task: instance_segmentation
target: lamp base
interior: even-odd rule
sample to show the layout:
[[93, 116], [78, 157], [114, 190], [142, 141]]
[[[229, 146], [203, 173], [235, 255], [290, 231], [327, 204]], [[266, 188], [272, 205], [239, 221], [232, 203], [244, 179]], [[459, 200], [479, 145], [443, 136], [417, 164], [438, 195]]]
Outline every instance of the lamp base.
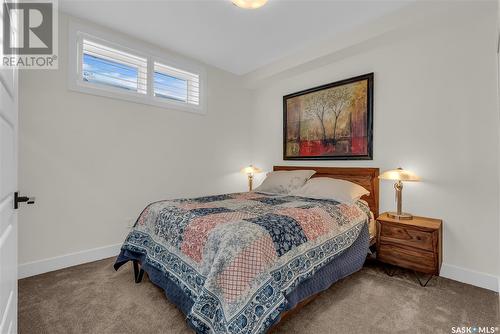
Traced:
[[395, 212], [389, 212], [387, 213], [388, 217], [395, 219], [404, 220], [409, 220], [413, 219], [413, 215], [406, 213], [402, 212], [404, 213], [399, 214]]
[[250, 193], [253, 189], [253, 176], [252, 174], [248, 174], [248, 183], [249, 191]]

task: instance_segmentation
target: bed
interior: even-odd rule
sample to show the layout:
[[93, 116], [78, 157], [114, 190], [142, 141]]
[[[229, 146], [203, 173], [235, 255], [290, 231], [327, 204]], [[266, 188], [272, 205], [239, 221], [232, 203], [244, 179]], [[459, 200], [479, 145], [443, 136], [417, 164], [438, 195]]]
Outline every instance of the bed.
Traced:
[[311, 169], [316, 171], [315, 177], [327, 177], [347, 180], [365, 187], [371, 193], [351, 205], [331, 201], [284, 195], [249, 192], [155, 202], [145, 208], [124, 243], [114, 266], [116, 270], [129, 261], [134, 261], [136, 283], [140, 281], [144, 271], [150, 280], [165, 291], [166, 296], [185, 314], [188, 324], [198, 333], [264, 333], [270, 331], [283, 319], [300, 308], [338, 280], [362, 269], [370, 244], [374, 242], [369, 232], [370, 220], [378, 215], [378, 168], [351, 168], [275, 166], [274, 171], [286, 170]]

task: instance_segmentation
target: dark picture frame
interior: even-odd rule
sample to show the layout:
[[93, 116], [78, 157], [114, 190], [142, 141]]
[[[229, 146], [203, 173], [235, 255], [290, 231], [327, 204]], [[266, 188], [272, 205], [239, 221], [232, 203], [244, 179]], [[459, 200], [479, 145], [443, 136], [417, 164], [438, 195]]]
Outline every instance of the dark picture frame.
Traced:
[[331, 83], [283, 96], [283, 160], [373, 160], [373, 91], [374, 73], [366, 74]]

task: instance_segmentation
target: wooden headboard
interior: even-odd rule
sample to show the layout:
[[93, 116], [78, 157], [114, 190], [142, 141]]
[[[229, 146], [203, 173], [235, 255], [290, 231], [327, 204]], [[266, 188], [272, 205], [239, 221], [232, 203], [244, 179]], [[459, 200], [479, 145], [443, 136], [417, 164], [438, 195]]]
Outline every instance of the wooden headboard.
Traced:
[[367, 189], [370, 193], [370, 194], [361, 198], [367, 202], [371, 210], [375, 216], [375, 219], [379, 214], [379, 168], [344, 167], [322, 167], [300, 166], [274, 166], [273, 171], [300, 170], [314, 170], [317, 172], [311, 177], [327, 177], [346, 180], [360, 185]]

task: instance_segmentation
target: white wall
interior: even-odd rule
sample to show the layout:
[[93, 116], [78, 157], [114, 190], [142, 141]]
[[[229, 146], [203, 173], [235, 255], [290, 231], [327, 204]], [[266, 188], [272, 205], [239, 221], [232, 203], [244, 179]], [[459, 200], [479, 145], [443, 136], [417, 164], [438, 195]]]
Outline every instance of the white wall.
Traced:
[[[116, 251], [127, 232], [127, 227], [147, 203], [160, 199], [245, 190], [246, 180], [237, 170], [249, 162], [270, 170], [274, 164], [341, 166], [376, 166], [382, 170], [400, 166], [414, 171], [423, 178], [423, 182], [405, 185], [404, 209], [415, 214], [444, 219], [444, 254], [443, 275], [496, 290], [499, 271], [499, 136], [496, 83], [496, 3], [439, 3], [441, 13], [427, 13], [425, 6], [419, 9], [419, 16], [407, 9], [411, 20], [400, 14], [332, 41], [326, 47], [308, 48], [306, 56], [270, 65], [244, 77], [238, 77], [208, 66], [208, 110], [205, 116], [169, 110], [68, 91], [67, 85], [67, 15], [60, 19], [60, 69], [56, 71], [22, 71], [20, 81], [19, 187], [21, 192], [37, 196], [37, 205], [24, 207], [19, 214], [19, 258], [21, 274], [27, 275], [80, 261], [90, 260]], [[372, 71], [375, 72], [374, 121], [374, 161], [282, 162], [282, 95]], [[394, 194], [391, 182], [381, 181], [381, 211], [394, 209]], [[251, 92], [243, 88], [245, 81], [257, 89]], [[397, 29], [389, 29], [390, 24], [403, 25]], [[90, 256], [85, 250], [97, 248]], [[63, 255], [84, 251], [69, 257]]]
[[[20, 80], [19, 188], [22, 193], [38, 197], [35, 205], [23, 207], [19, 212], [19, 259], [21, 276], [72, 263], [61, 258], [37, 264], [37, 261], [123, 242], [129, 225], [149, 202], [163, 199], [246, 190], [246, 179], [238, 170], [249, 162], [249, 95], [234, 75], [206, 66], [208, 86], [207, 113], [203, 115], [171, 110], [79, 93], [67, 89], [68, 16], [62, 15], [60, 19], [59, 71], [21, 71]], [[87, 256], [80, 254], [81, 261], [117, 250], [116, 246]]]
[[[385, 170], [400, 166], [415, 172], [423, 178], [423, 182], [405, 185], [403, 205], [406, 210], [415, 214], [444, 219], [444, 254], [443, 275], [493, 289], [497, 289], [499, 229], [499, 137], [496, 80], [496, 26], [497, 14], [495, 2], [474, 3], [450, 4], [441, 14], [381, 35], [357, 45], [278, 73], [269, 65], [265, 71], [273, 74], [266, 77], [260, 73], [247, 75], [247, 79], [255, 87], [259, 87], [254, 93], [254, 114], [252, 132], [253, 161], [259, 166], [271, 169], [273, 164], [341, 166], [375, 166]], [[282, 96], [290, 93], [369, 72], [375, 72], [374, 97], [374, 161], [304, 162], [282, 161]], [[394, 192], [391, 182], [381, 181], [381, 212], [395, 209]], [[280, 69], [285, 61], [274, 65]], [[254, 82], [258, 75], [262, 77], [260, 81]]]

